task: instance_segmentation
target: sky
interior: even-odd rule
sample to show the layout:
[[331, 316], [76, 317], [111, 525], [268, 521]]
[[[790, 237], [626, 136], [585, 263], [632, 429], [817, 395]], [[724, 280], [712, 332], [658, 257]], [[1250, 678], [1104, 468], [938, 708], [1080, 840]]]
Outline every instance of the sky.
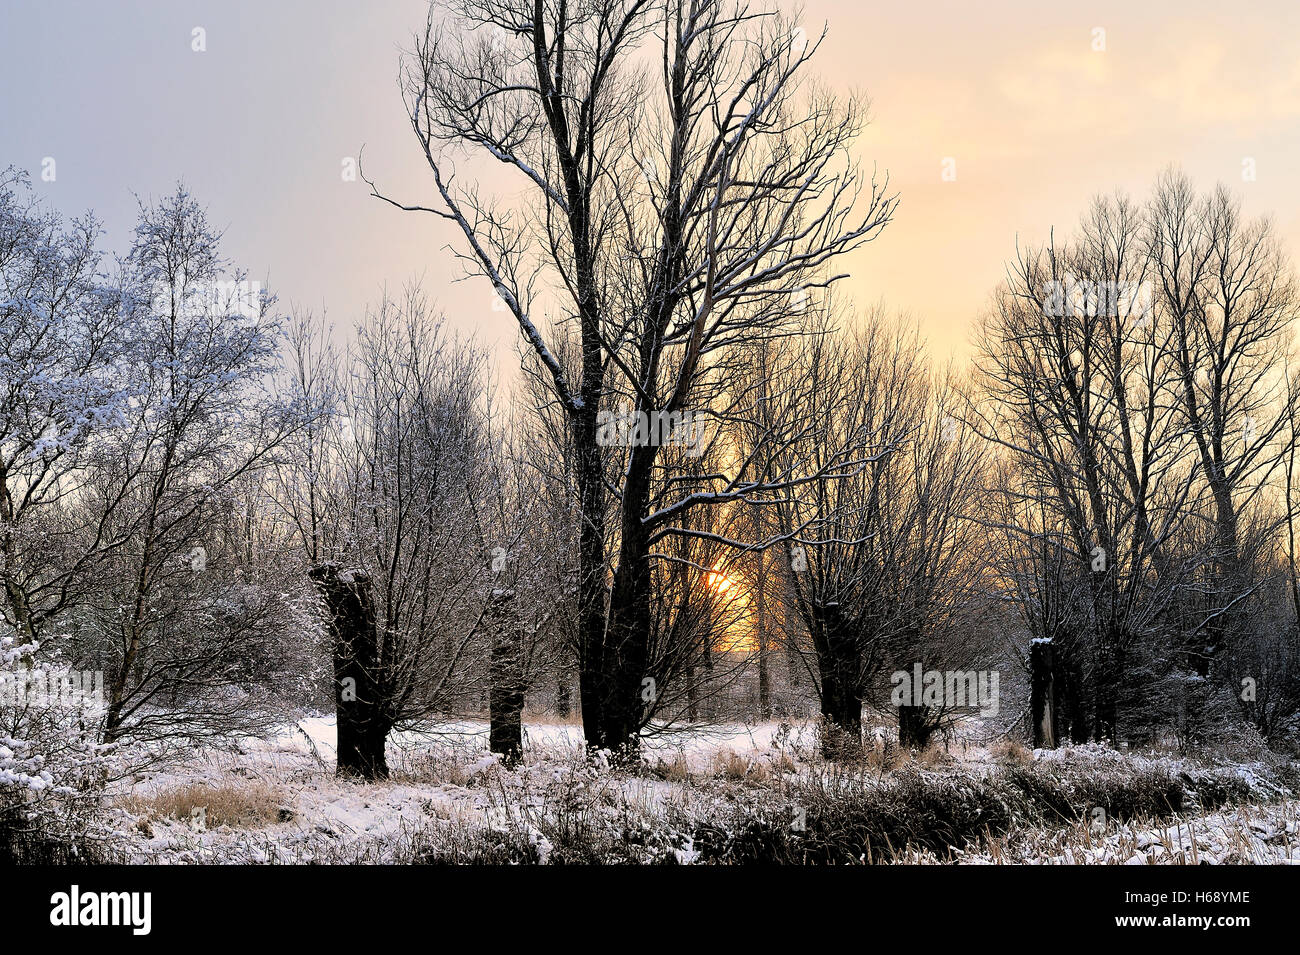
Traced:
[[[1300, 255], [1300, 1], [1278, 0], [1229, 4], [1183, 0], [1065, 3], [1022, 0], [888, 3], [808, 1], [798, 19], [809, 33], [830, 32], [811, 69], [831, 88], [863, 91], [872, 101], [872, 122], [854, 148], [860, 160], [886, 174], [902, 199], [896, 217], [878, 239], [839, 264], [851, 276], [842, 287], [857, 306], [883, 305], [915, 317], [938, 358], [968, 354], [971, 327], [1018, 247], [1070, 231], [1093, 195], [1120, 189], [1141, 198], [1164, 166], [1178, 164], [1206, 189], [1221, 180], [1242, 196], [1248, 213], [1272, 215], [1293, 258]], [[369, 196], [364, 182], [344, 180], [343, 165], [364, 147], [365, 170], [389, 194], [412, 201], [432, 201], [432, 183], [407, 122], [397, 87], [399, 57], [427, 16], [424, 0], [0, 0], [0, 165], [28, 168], [38, 192], [67, 215], [93, 208], [105, 223], [109, 247], [125, 248], [136, 214], [136, 197], [161, 197], [182, 178], [224, 232], [227, 256], [288, 303], [324, 314], [338, 327], [347, 328], [384, 292], [417, 281], [454, 325], [510, 358], [518, 332], [483, 280], [464, 281], [446, 246], [457, 238], [449, 225], [427, 215], [404, 214]], [[484, 187], [513, 195], [522, 187], [504, 168], [484, 176]], [[53, 182], [41, 177], [53, 158]]]

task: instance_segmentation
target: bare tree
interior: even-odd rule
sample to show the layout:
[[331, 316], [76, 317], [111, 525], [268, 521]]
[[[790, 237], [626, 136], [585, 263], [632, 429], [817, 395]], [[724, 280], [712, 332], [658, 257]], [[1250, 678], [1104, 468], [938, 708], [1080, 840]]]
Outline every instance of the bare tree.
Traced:
[[239, 273], [229, 272], [204, 211], [181, 185], [172, 195], [153, 205], [142, 204], [135, 239], [126, 261], [133, 297], [128, 348], [133, 395], [121, 412], [125, 425], [103, 434], [89, 474], [87, 504], [121, 544], [102, 567], [97, 602], [104, 625], [108, 699], [104, 733], [108, 742], [157, 720], [155, 709], [182, 689], [213, 694], [255, 684], [271, 686], [284, 671], [274, 666], [250, 675], [237, 648], [258, 631], [268, 639], [276, 630], [275, 595], [248, 591], [249, 606], [206, 615], [216, 626], [171, 628], [162, 609], [179, 573], [206, 573], [220, 553], [213, 545], [229, 507], [305, 420], [300, 409], [282, 401], [269, 385], [278, 355], [279, 328], [271, 299]]
[[1135, 646], [1160, 639], [1173, 605], [1201, 555], [1176, 549], [1196, 493], [1195, 470], [1188, 460], [1189, 439], [1177, 411], [1178, 370], [1169, 353], [1174, 328], [1142, 293], [1149, 268], [1142, 246], [1142, 215], [1128, 199], [1098, 199], [1085, 217], [1075, 244], [1022, 252], [981, 325], [976, 373], [987, 403], [967, 419], [1003, 456], [1007, 467], [993, 519], [1013, 552], [1004, 565], [1018, 574], [1012, 588], [1030, 635], [1040, 647], [1032, 659], [1053, 666], [1053, 674], [1032, 673], [1035, 687], [1053, 686], [1057, 728], [1039, 737], [1115, 738], [1127, 663]]
[[[860, 749], [862, 704], [890, 684], [882, 676], [887, 662], [933, 663], [944, 657], [953, 611], [964, 599], [961, 577], [970, 567], [964, 512], [977, 485], [973, 436], [957, 428], [948, 383], [935, 385], [914, 326], [867, 315], [857, 329], [835, 332], [820, 320], [799, 349], [789, 349], [784, 356], [762, 355], [754, 362], [753, 383], [762, 395], [764, 421], [749, 433], [759, 446], [783, 418], [796, 424], [800, 434], [779, 444], [764, 466], [779, 474], [805, 470], [820, 476], [790, 489], [772, 508], [786, 543], [779, 563], [786, 587], [775, 588], [771, 597], [802, 625], [792, 633], [794, 650], [806, 650], [814, 668], [826, 731], [823, 748], [829, 756], [853, 755]], [[899, 708], [900, 739], [921, 747], [945, 713], [916, 699]], [[838, 473], [833, 462], [860, 459], [866, 466]]]
[[0, 171], [0, 326], [5, 331], [0, 374], [0, 580], [4, 618], [24, 642], [39, 641], [52, 621], [85, 598], [98, 561], [126, 542], [126, 533], [112, 533], [106, 520], [122, 502], [123, 487], [97, 506], [86, 506], [88, 474], [105, 435], [121, 426], [121, 414], [133, 392], [127, 372], [132, 289], [125, 276], [103, 279], [99, 223], [90, 215], [70, 223], [36, 203], [25, 175], [12, 169]]
[[490, 749], [511, 763], [521, 755], [523, 743], [523, 712], [527, 695], [562, 668], [562, 657], [571, 647], [566, 626], [576, 592], [576, 569], [562, 546], [573, 516], [547, 493], [544, 471], [534, 466], [527, 428], [533, 418], [519, 413], [493, 438], [494, 443], [482, 488], [484, 499], [478, 509], [492, 573], [491, 580], [489, 704], [490, 708]]
[[[492, 452], [482, 353], [449, 337], [416, 288], [398, 300], [387, 298], [358, 326], [355, 346], [341, 372], [318, 371], [314, 359], [299, 361], [295, 375], [303, 400], [317, 384], [325, 394], [329, 380], [340, 383], [335, 414], [314, 445], [300, 435], [294, 467], [281, 469], [281, 501], [325, 604], [333, 641], [339, 773], [386, 777], [385, 742], [393, 728], [417, 726], [432, 717], [468, 708], [488, 690], [491, 629], [500, 624], [500, 596], [491, 586], [491, 534], [485, 511], [491, 503]], [[321, 344], [301, 343], [294, 352], [301, 356], [326, 356], [330, 351]], [[299, 327], [310, 339], [310, 324]]]
[[1244, 539], [1244, 524], [1272, 505], [1268, 498], [1282, 476], [1288, 446], [1291, 400], [1284, 371], [1291, 348], [1291, 328], [1300, 309], [1291, 269], [1268, 220], [1247, 221], [1237, 200], [1222, 185], [1206, 196], [1198, 195], [1188, 177], [1171, 170], [1160, 178], [1148, 207], [1145, 242], [1159, 310], [1170, 324], [1169, 352], [1178, 376], [1177, 396], [1209, 499], [1213, 538], [1206, 625], [1196, 629], [1197, 642], [1187, 648], [1195, 672], [1207, 677], [1216, 654], [1241, 636], [1248, 624], [1246, 608], [1258, 576], [1251, 567], [1251, 554], [1278, 532], [1281, 512], [1276, 510], [1257, 530], [1254, 542]]
[[[584, 725], [590, 745], [618, 749], [634, 742], [648, 715], [642, 694], [650, 660], [651, 553], [697, 508], [749, 498], [764, 490], [743, 468], [673, 485], [673, 469], [657, 440], [631, 445], [611, 487], [605, 451], [598, 441], [599, 415], [619, 399], [650, 422], [688, 412], [717, 420], [740, 345], [786, 333], [792, 295], [834, 280], [827, 263], [880, 234], [896, 204], [872, 181], [865, 207], [854, 211], [864, 182], [847, 152], [864, 119], [863, 106], [801, 85], [802, 72], [819, 45], [775, 12], [720, 0], [579, 0], [575, 2], [460, 0], [444, 19], [431, 16], [403, 75], [410, 121], [434, 179], [437, 205], [393, 204], [451, 220], [463, 234], [462, 261], [496, 288], [542, 367], [570, 432], [581, 519], [579, 550], [580, 672]], [[535, 199], [522, 210], [508, 210], [457, 184], [448, 151], [463, 146], [515, 169]], [[579, 369], [575, 379], [556, 353], [557, 325], [574, 329]], [[677, 492], [672, 504], [651, 508], [657, 480]], [[550, 312], [549, 330], [536, 313]]]

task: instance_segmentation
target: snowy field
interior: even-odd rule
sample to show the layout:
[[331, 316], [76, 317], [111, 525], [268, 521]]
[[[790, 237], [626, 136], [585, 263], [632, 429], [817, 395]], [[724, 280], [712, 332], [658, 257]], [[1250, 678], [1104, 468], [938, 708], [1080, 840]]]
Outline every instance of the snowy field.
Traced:
[[[1089, 746], [1034, 754], [1016, 747], [982, 747], [960, 740], [922, 755], [882, 755], [879, 746], [861, 767], [846, 771], [817, 759], [814, 726], [771, 723], [652, 738], [645, 744], [644, 765], [630, 771], [583, 759], [580, 726], [529, 723], [523, 763], [507, 769], [487, 750], [486, 723], [443, 724], [428, 734], [396, 736], [389, 744], [390, 781], [368, 784], [335, 778], [333, 718], [303, 720], [271, 741], [248, 740], [232, 750], [201, 750], [183, 761], [141, 769], [110, 792], [112, 841], [128, 861], [160, 863], [490, 861], [499, 862], [620, 861], [715, 862], [699, 844], [703, 834], [723, 832], [724, 843], [754, 819], [803, 839], [802, 813], [840, 811], [799, 807], [828, 793], [850, 794], [848, 817], [895, 785], [919, 786], [950, 799], [967, 814], [985, 812], [990, 839], [894, 849], [888, 861], [1051, 864], [1300, 863], [1300, 807], [1272, 764], [1218, 764], [1212, 770], [1164, 755], [1137, 756]], [[980, 782], [1031, 771], [1060, 783], [1062, 792], [1079, 794], [1077, 819], [1002, 818], [978, 807]], [[1120, 800], [1139, 785], [1123, 774], [1154, 774], [1187, 791], [1185, 803], [1165, 813], [1112, 818], [1086, 805], [1089, 786], [1114, 786]], [[1206, 785], [1222, 778], [1235, 795], [1217, 794], [1211, 807]], [[904, 803], [926, 799], [899, 789]]]
[[[188, 786], [218, 790], [247, 784], [275, 797], [276, 822], [252, 828], [228, 826], [201, 827], [198, 819], [149, 818], [149, 813], [131, 812], [140, 852], [161, 861], [195, 861], [240, 851], [258, 839], [270, 845], [251, 847], [250, 859], [296, 859], [297, 847], [308, 847], [303, 858], [312, 858], [310, 847], [332, 842], [381, 843], [434, 820], [488, 826], [501, 824], [512, 811], [501, 795], [513, 789], [521, 799], [560, 780], [586, 785], [573, 777], [590, 774], [624, 799], [654, 809], [681, 798], [692, 776], [711, 777], [718, 769], [735, 774], [735, 761], [742, 759], [751, 773], [759, 771], [782, 754], [777, 724], [719, 727], [709, 731], [649, 740], [645, 746], [646, 759], [680, 781], [623, 773], [582, 760], [582, 728], [575, 724], [528, 724], [525, 729], [525, 758], [521, 766], [506, 770], [488, 750], [487, 722], [463, 721], [440, 725], [426, 734], [393, 734], [388, 747], [392, 780], [379, 783], [354, 782], [333, 776], [336, 737], [333, 717], [306, 718], [272, 741], [246, 740], [237, 751], [206, 750], [183, 764], [148, 770], [117, 787], [118, 804], [129, 812], [161, 794]], [[816, 738], [811, 725], [792, 730], [785, 750], [812, 748]]]

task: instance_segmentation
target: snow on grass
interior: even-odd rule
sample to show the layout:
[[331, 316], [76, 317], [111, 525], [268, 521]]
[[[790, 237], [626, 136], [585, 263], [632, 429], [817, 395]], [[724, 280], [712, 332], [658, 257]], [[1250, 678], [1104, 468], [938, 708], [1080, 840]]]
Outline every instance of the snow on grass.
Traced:
[[[1061, 829], [1037, 829], [1011, 834], [982, 849], [957, 853], [957, 860], [966, 864], [1149, 865], [1300, 864], [1300, 801], [1287, 800], [1274, 804], [1250, 804], [1168, 820], [1143, 820], [1120, 824], [1083, 823]], [[918, 854], [912, 861], [939, 861]]]
[[[336, 739], [333, 717], [314, 717], [287, 728], [269, 740], [244, 740], [232, 750], [199, 750], [181, 761], [145, 769], [110, 793], [114, 827], [131, 861], [170, 863], [217, 862], [386, 862], [428, 857], [482, 858], [484, 837], [505, 861], [549, 861], [554, 853], [614, 839], [613, 851], [643, 852], [636, 860], [698, 861], [692, 827], [747, 805], [781, 806], [800, 785], [815, 785], [843, 771], [817, 758], [815, 726], [778, 723], [713, 727], [709, 731], [658, 735], [645, 741], [643, 766], [629, 771], [586, 759], [580, 726], [535, 722], [526, 726], [524, 761], [507, 769], [487, 748], [487, 723], [466, 720], [429, 727], [425, 732], [394, 734], [389, 745], [390, 780], [370, 784], [333, 776]], [[979, 847], [953, 847], [950, 855], [967, 862], [1154, 863], [1297, 861], [1296, 803], [1262, 764], [1218, 766], [1267, 805], [1230, 806], [1202, 812], [1193, 798], [1185, 814], [1171, 819], [1112, 822], [1100, 829], [1070, 819], [1053, 826], [1019, 826]], [[1120, 753], [1105, 747], [1077, 746], [1050, 751], [977, 745], [968, 740], [915, 757], [895, 752], [886, 760], [882, 740], [856, 772], [859, 785], [871, 786], [904, 765], [934, 778], [984, 778], [1030, 764], [1064, 779], [1103, 780], [1154, 769], [1174, 776], [1202, 771], [1169, 756]], [[225, 815], [235, 823], [215, 826], [184, 816], [184, 807], [228, 798], [232, 787], [264, 792], [267, 805]], [[934, 856], [902, 852], [898, 861], [939, 861]]]

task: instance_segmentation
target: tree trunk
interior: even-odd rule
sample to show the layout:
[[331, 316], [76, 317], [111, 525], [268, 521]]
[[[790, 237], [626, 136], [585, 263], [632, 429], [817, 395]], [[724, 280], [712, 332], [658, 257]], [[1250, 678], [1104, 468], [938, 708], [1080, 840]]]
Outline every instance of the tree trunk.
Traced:
[[1033, 748], [1038, 749], [1052, 749], [1057, 747], [1055, 686], [1054, 681], [1054, 655], [1052, 642], [1045, 640], [1033, 640], [1030, 647], [1031, 709]]
[[1096, 670], [1095, 703], [1095, 716], [1093, 730], [1093, 739], [1098, 742], [1116, 742], [1119, 710], [1119, 686], [1122, 664], [1113, 645], [1102, 647]]
[[608, 692], [605, 678], [606, 576], [604, 535], [605, 509], [603, 462], [596, 440], [598, 408], [601, 396], [599, 339], [593, 326], [588, 328], [589, 317], [583, 316], [583, 407], [571, 418], [576, 458], [576, 479], [579, 495], [578, 668], [579, 702], [585, 739], [589, 749], [604, 749], [604, 700]]
[[653, 461], [653, 447], [634, 447], [624, 492], [619, 561], [611, 588], [608, 635], [605, 652], [606, 682], [611, 691], [603, 701], [605, 746], [621, 757], [631, 758], [638, 748], [641, 729], [654, 710], [660, 689], [648, 675], [650, 640], [650, 558], [649, 535], [641, 518], [649, 492], [649, 463]]
[[1220, 465], [1206, 471], [1215, 502], [1215, 552], [1212, 564], [1218, 613], [1205, 629], [1204, 638], [1196, 649], [1192, 662], [1194, 672], [1205, 679], [1210, 676], [1216, 656], [1232, 642], [1242, 627], [1244, 615], [1243, 607], [1236, 602], [1248, 589], [1239, 555], [1238, 519], [1232, 493], [1232, 486]]
[[507, 765], [517, 762], [522, 754], [522, 713], [525, 701], [524, 675], [520, 672], [520, 642], [518, 632], [513, 625], [507, 605], [514, 597], [513, 592], [504, 592], [495, 596], [491, 614], [495, 628], [491, 651], [490, 672], [489, 709], [490, 718], [489, 739], [490, 752], [500, 754]]
[[500, 754], [507, 765], [517, 762], [522, 754], [522, 713], [526, 696], [517, 682], [504, 681], [499, 683], [494, 679], [489, 699], [490, 719], [489, 741], [491, 752]]
[[761, 720], [769, 720], [772, 714], [770, 681], [766, 627], [766, 615], [764, 569], [764, 552], [758, 551], [759, 566], [756, 585], [757, 591], [756, 628], [758, 676], [758, 702], [759, 716]]
[[1053, 657], [1054, 669], [1053, 685], [1055, 692], [1057, 713], [1056, 732], [1058, 742], [1067, 740], [1078, 743], [1090, 740], [1092, 722], [1089, 714], [1082, 671], [1077, 659], [1077, 650], [1066, 652], [1063, 647], [1054, 645]]
[[928, 744], [934, 728], [928, 717], [928, 707], [919, 705], [906, 705], [898, 707], [898, 731], [900, 748], [907, 749], [924, 750]]
[[386, 779], [389, 773], [385, 755], [386, 740], [392, 726], [383, 680], [370, 578], [362, 572], [340, 573], [336, 565], [328, 564], [314, 567], [308, 574], [323, 596], [329, 613], [333, 650], [337, 735], [337, 775], [358, 776], [369, 781]]
[[699, 715], [699, 696], [693, 652], [691, 657], [685, 668], [685, 678], [687, 682], [687, 718], [690, 723], [698, 723]]
[[818, 658], [821, 681], [821, 709], [823, 720], [822, 754], [828, 759], [837, 760], [858, 758], [861, 754], [861, 699], [859, 690], [860, 664], [856, 641], [845, 625], [837, 607], [823, 607], [825, 637]]

